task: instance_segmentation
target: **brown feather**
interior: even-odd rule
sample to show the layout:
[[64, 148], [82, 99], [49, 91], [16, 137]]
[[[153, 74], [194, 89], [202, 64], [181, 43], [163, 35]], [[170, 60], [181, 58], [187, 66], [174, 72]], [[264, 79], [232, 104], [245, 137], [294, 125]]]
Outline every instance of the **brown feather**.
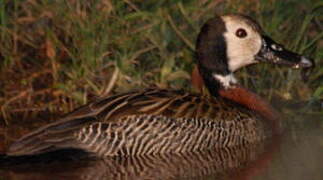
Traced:
[[[45, 151], [43, 150], [50, 147], [51, 151], [55, 146], [57, 149], [69, 147], [74, 148], [79, 146], [79, 142], [74, 140], [74, 144], [69, 140], [67, 144], [58, 140], [60, 138], [72, 137], [83, 128], [99, 122], [106, 123], [114, 123], [121, 122], [129, 116], [136, 116], [141, 114], [170, 117], [175, 118], [187, 118], [191, 119], [196, 118], [198, 119], [205, 118], [212, 122], [229, 121], [236, 121], [236, 119], [252, 119], [255, 121], [261, 117], [244, 107], [221, 98], [216, 99], [212, 97], [204, 96], [197, 94], [192, 94], [181, 91], [158, 89], [145, 89], [145, 90], [122, 94], [100, 99], [78, 109], [55, 123], [50, 124], [23, 137], [11, 146], [8, 152], [9, 155], [25, 155], [36, 154]], [[222, 136], [225, 139], [229, 137]]]

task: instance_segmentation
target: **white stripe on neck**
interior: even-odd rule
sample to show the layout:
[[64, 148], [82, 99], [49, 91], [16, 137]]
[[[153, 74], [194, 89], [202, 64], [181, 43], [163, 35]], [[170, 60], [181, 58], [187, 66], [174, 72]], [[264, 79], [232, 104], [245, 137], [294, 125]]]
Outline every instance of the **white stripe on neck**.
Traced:
[[237, 84], [238, 81], [237, 80], [233, 75], [232, 73], [231, 73], [227, 75], [213, 74], [213, 77], [219, 81], [220, 81], [220, 82], [226, 89], [232, 87], [232, 85]]

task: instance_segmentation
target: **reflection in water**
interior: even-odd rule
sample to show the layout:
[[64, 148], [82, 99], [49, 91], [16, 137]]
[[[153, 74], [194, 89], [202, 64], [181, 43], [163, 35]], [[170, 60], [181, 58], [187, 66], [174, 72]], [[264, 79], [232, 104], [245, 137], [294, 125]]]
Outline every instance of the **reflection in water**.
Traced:
[[85, 169], [92, 173], [84, 175], [82, 179], [94, 179], [98, 180], [105, 179], [177, 179], [181, 178], [190, 179], [200, 178], [206, 176], [217, 176], [230, 173], [228, 172], [236, 171], [246, 166], [257, 158], [264, 149], [264, 144], [258, 144], [256, 145], [250, 145], [243, 147], [225, 148], [214, 151], [208, 151], [197, 153], [191, 153], [183, 155], [177, 155], [173, 154], [141, 157], [120, 158], [106, 159], [102, 161], [95, 162], [93, 166]]
[[194, 179], [209, 176], [213, 176], [220, 177], [220, 175], [229, 174], [233, 172], [237, 172], [242, 169], [248, 167], [251, 163], [265, 154], [264, 150], [269, 148], [264, 144], [251, 144], [243, 146], [238, 146], [230, 148], [226, 148], [196, 153], [180, 154], [174, 154], [147, 156], [135, 157], [113, 157], [100, 160], [90, 160], [86, 161], [65, 163], [59, 162], [55, 162], [48, 165], [40, 164], [33, 164], [33, 167], [20, 166], [19, 168], [7, 168], [6, 173], [2, 173], [5, 179], [63, 179], [101, 180], [106, 179], [183, 179]]
[[40, 163], [32, 163], [16, 166], [12, 166], [4, 168], [0, 167], [0, 180], [42, 180], [46, 179], [59, 180], [64, 179], [79, 180], [132, 179], [212, 179], [268, 180], [285, 179], [287, 180], [323, 179], [323, 144], [322, 146], [323, 134], [322, 130], [317, 123], [312, 124], [307, 121], [301, 129], [294, 129], [286, 133], [280, 138], [266, 144], [256, 144], [196, 153], [184, 154], [180, 155], [176, 154], [148, 156], [140, 157], [118, 157], [108, 158], [101, 160], [82, 160], [63, 162], [59, 161]]

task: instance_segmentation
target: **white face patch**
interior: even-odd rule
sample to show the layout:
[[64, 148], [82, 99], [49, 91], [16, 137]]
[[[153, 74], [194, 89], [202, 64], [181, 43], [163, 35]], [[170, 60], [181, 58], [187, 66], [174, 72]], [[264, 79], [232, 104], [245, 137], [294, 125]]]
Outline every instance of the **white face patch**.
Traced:
[[[254, 57], [259, 51], [262, 45], [262, 39], [260, 34], [256, 31], [248, 24], [239, 18], [235, 16], [223, 16], [222, 18], [225, 23], [227, 31], [223, 34], [227, 45], [227, 52], [229, 71], [233, 72], [242, 67], [246, 66], [250, 64], [257, 63], [254, 58]], [[246, 37], [240, 38], [235, 34], [238, 29], [242, 29], [246, 31], [247, 35]]]
[[226, 88], [231, 88], [233, 85], [238, 83], [237, 79], [233, 76], [233, 74], [224, 75], [214, 74], [213, 73], [213, 77], [219, 81], [220, 81], [220, 82], [224, 87], [224, 88], [228, 89]]

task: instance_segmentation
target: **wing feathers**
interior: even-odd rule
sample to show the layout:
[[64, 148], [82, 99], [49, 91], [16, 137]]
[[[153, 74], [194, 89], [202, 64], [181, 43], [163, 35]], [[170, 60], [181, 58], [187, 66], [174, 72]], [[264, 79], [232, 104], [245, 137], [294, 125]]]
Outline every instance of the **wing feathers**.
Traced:
[[[248, 134], [257, 134], [258, 126], [252, 118], [257, 117], [246, 109], [238, 108], [222, 99], [212, 100], [206, 97], [187, 93], [180, 91], [173, 91], [157, 89], [146, 89], [146, 90], [121, 94], [100, 99], [76, 110], [59, 121], [43, 127], [23, 137], [17, 141], [9, 148], [8, 155], [18, 156], [19, 155], [31, 155], [64, 148], [78, 148], [101, 155], [130, 155], [171, 151], [189, 151], [213, 146], [217, 143], [220, 145], [230, 145], [234, 142], [239, 144], [240, 141], [239, 136], [249, 137], [251, 141], [262, 136], [254, 137]], [[224, 138], [223, 142], [210, 141], [214, 138], [215, 140]], [[226, 111], [220, 112], [223, 107], [226, 107]], [[197, 144], [199, 147], [193, 147], [192, 144]], [[241, 132], [244, 128], [246, 131]], [[230, 125], [230, 127], [222, 127]]]

